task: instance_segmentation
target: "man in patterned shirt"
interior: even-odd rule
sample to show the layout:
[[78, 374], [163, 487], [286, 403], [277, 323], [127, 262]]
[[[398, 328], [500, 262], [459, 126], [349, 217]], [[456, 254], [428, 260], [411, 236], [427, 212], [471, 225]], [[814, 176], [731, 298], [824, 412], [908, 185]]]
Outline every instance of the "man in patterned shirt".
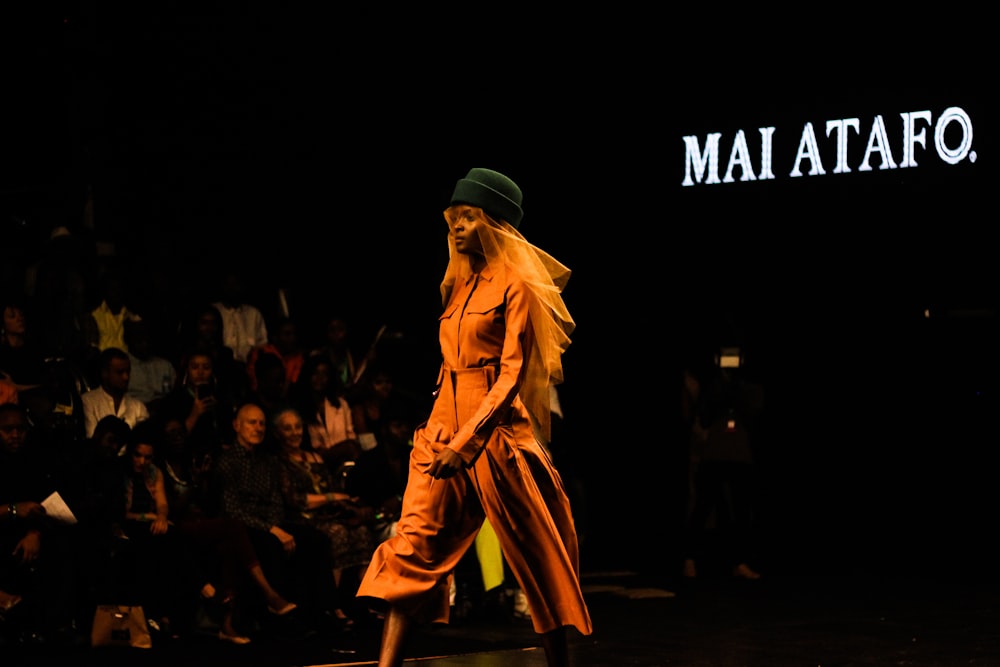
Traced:
[[[283, 596], [296, 602], [306, 615], [304, 620], [314, 625], [323, 620], [334, 607], [335, 594], [330, 546], [324, 533], [311, 527], [296, 525], [285, 521], [285, 505], [282, 480], [283, 466], [272, 448], [264, 445], [267, 429], [265, 411], [257, 404], [247, 403], [239, 408], [234, 419], [235, 443], [220, 455], [215, 468], [215, 481], [219, 497], [221, 514], [239, 520], [245, 524], [265, 574]], [[279, 610], [268, 609], [273, 614]]]

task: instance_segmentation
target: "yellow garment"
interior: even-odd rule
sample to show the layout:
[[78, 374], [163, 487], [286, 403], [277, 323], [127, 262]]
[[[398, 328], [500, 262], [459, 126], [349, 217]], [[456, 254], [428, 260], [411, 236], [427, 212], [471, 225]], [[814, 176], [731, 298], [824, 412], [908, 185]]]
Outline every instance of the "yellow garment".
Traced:
[[499, 540], [489, 521], [485, 520], [475, 540], [475, 548], [481, 571], [485, 591], [491, 590], [502, 584], [504, 579], [503, 554]]
[[137, 314], [124, 307], [117, 313], [112, 312], [107, 303], [103, 302], [91, 312], [98, 330], [99, 336], [97, 347], [102, 351], [110, 347], [116, 347], [127, 352], [128, 348], [124, 340], [124, 322], [129, 321], [136, 321], [142, 319]]

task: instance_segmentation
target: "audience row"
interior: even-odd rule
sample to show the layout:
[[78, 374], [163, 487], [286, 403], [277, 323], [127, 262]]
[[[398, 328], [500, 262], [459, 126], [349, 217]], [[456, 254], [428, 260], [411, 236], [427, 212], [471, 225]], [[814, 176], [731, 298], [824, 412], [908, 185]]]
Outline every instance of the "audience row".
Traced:
[[139, 604], [164, 639], [210, 628], [224, 641], [247, 644], [256, 632], [302, 633], [329, 627], [341, 630], [373, 619], [370, 610], [358, 607], [353, 590], [378, 541], [391, 534], [406, 479], [409, 437], [427, 406], [394, 384], [394, 369], [372, 348], [359, 357], [350, 347], [346, 319], [332, 315], [308, 345], [286, 307], [267, 314], [249, 301], [237, 271], [221, 272], [217, 289], [170, 310], [154, 299], [128, 301], [137, 291], [119, 261], [89, 264], [66, 230], [55, 230], [43, 258], [2, 288], [0, 343], [0, 597], [0, 628], [17, 627], [22, 639], [71, 640], [86, 635], [96, 604]]

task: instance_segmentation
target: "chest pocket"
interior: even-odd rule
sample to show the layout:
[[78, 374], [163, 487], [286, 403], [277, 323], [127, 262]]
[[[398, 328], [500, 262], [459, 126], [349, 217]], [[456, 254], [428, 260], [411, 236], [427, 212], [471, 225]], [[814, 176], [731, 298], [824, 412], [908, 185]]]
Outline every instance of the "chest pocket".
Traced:
[[505, 319], [506, 304], [502, 299], [498, 301], [494, 299], [477, 299], [474, 294], [466, 308], [466, 312], [463, 322], [463, 331], [468, 331], [470, 322], [477, 338], [481, 341], [502, 346], [506, 326]]
[[486, 316], [502, 321], [506, 305], [505, 292], [493, 283], [480, 283], [471, 294], [465, 309], [467, 314]]
[[443, 322], [449, 320], [455, 316], [458, 311], [458, 305], [454, 304], [450, 304], [446, 309], [439, 317], [439, 322]]

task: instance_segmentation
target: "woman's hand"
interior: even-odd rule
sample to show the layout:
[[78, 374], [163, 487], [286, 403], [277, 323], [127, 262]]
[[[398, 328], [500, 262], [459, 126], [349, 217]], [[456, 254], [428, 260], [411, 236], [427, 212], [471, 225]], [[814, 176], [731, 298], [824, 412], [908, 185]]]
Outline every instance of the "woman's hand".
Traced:
[[278, 526], [276, 525], [271, 527], [270, 532], [278, 538], [281, 543], [285, 553], [290, 555], [295, 552], [296, 545], [294, 537], [290, 534]]
[[211, 395], [203, 398], [195, 398], [192, 404], [190, 416], [196, 419], [216, 408], [217, 402], [215, 397]]
[[169, 525], [167, 518], [158, 515], [151, 523], [150, 528], [150, 532], [155, 535], [161, 535], [167, 532]]
[[455, 451], [445, 446], [437, 455], [428, 468], [427, 472], [432, 478], [439, 479], [446, 479], [451, 477], [461, 470], [464, 466], [464, 461]]
[[21, 563], [30, 563], [36, 561], [40, 555], [41, 544], [40, 533], [36, 530], [31, 530], [16, 544], [13, 553], [14, 557], [20, 557]]

